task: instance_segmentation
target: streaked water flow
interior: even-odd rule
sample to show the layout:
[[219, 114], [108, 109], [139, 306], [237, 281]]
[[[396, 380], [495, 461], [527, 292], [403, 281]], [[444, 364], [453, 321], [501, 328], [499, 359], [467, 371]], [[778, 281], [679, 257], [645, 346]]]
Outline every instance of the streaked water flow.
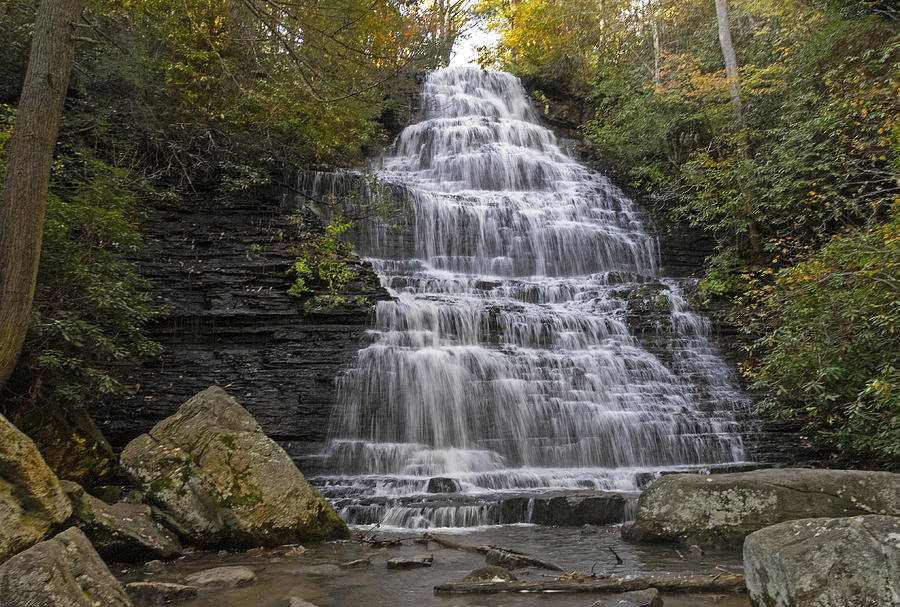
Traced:
[[[663, 470], [700, 468], [743, 461], [748, 404], [710, 342], [708, 322], [688, 310], [678, 282], [661, 276], [656, 247], [632, 202], [602, 176], [574, 160], [549, 130], [541, 126], [519, 80], [508, 74], [462, 67], [431, 73], [424, 84], [422, 120], [406, 128], [383, 158], [377, 175], [409, 205], [398, 229], [383, 221], [370, 221], [354, 235], [358, 253], [370, 259], [394, 299], [377, 304], [371, 344], [360, 351], [355, 366], [341, 378], [326, 458], [330, 472], [316, 480], [352, 523], [384, 522], [397, 526], [464, 526], [498, 523], [495, 504], [504, 494], [569, 489], [637, 490], [647, 478]], [[428, 501], [430, 479], [451, 478], [458, 492]], [[339, 176], [307, 178], [307, 188], [340, 189]]]

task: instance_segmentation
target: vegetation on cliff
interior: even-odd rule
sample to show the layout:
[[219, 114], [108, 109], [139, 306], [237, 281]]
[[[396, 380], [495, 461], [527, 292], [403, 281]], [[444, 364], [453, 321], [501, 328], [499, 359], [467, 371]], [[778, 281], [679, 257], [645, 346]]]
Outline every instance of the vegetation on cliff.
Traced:
[[[479, 10], [501, 39], [497, 48], [483, 50], [481, 62], [520, 74], [538, 95], [575, 97], [586, 109], [581, 129], [602, 154], [626, 170], [633, 184], [650, 192], [654, 205], [669, 222], [687, 221], [716, 235], [720, 247], [699, 287], [699, 299], [716, 304], [729, 303], [730, 318], [747, 333], [744, 373], [765, 395], [764, 408], [776, 415], [806, 418], [821, 441], [855, 455], [900, 457], [900, 124], [897, 111], [900, 87], [900, 13], [891, 3], [847, 0], [660, 0], [648, 2], [617, 0], [483, 0]], [[725, 67], [732, 52], [738, 69], [731, 75]]]
[[[50, 398], [81, 402], [98, 394], [128, 390], [110, 371], [111, 362], [154, 354], [157, 347], [146, 338], [142, 327], [161, 310], [148, 299], [147, 286], [129, 260], [142, 245], [139, 226], [146, 203], [156, 198], [233, 195], [297, 169], [353, 164], [386, 139], [381, 120], [416, 83], [416, 72], [439, 66], [458, 31], [457, 2], [417, 3], [404, 0], [309, 0], [287, 3], [258, 0], [116, 0], [112, 2], [91, 0], [65, 33], [75, 42], [75, 56], [52, 167], [37, 286], [30, 322], [3, 328], [4, 334], [29, 329], [25, 349], [5, 396], [5, 409]], [[0, 170], [6, 175], [9, 146], [39, 8], [55, 11], [61, 0], [13, 0], [0, 6], [0, 33], [6, 47], [0, 65]], [[3, 229], [18, 230], [11, 220]]]

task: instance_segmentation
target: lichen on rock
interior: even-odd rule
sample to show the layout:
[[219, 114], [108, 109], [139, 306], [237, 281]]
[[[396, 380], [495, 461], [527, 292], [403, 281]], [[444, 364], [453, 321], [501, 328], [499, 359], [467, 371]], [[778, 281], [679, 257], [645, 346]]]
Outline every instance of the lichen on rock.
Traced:
[[141, 488], [148, 502], [158, 507], [166, 522], [182, 536], [199, 545], [212, 546], [274, 546], [295, 542], [344, 537], [350, 534], [347, 527], [317, 490], [309, 484], [281, 447], [267, 437], [252, 416], [221, 388], [212, 387], [186, 401], [177, 413], [159, 423], [148, 433], [133, 440], [122, 453], [121, 462], [123, 468]]

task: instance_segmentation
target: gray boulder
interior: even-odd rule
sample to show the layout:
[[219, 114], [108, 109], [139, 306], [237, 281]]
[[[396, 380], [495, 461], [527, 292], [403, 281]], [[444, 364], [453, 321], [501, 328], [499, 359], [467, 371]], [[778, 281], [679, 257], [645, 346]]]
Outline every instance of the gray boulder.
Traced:
[[0, 566], [0, 607], [132, 607], [132, 603], [120, 583], [115, 579], [83, 533], [78, 529], [73, 527], [12, 557]]
[[753, 605], [759, 607], [884, 607], [888, 605], [900, 605], [900, 517], [869, 515], [846, 518], [817, 518], [788, 521], [756, 531], [746, 538], [743, 554], [747, 588]]
[[661, 477], [641, 495], [637, 504], [635, 522], [622, 527], [623, 539], [641, 542], [670, 542], [738, 549], [747, 535], [761, 528], [788, 520], [813, 517], [840, 517], [870, 514], [897, 515], [900, 511], [900, 474], [846, 470], [773, 469], [718, 475], [673, 474]]
[[161, 605], [195, 599], [198, 595], [198, 588], [194, 586], [188, 586], [179, 584], [159, 582], [134, 582], [125, 585], [125, 589], [128, 595], [134, 600], [157, 605]]
[[628, 501], [622, 494], [610, 492], [594, 491], [565, 491], [542, 494], [537, 496], [516, 496], [503, 499], [500, 504], [502, 522], [526, 522], [543, 525], [560, 526], [603, 525], [622, 522], [625, 518], [625, 514]]
[[56, 526], [64, 522], [71, 513], [71, 506], [61, 489], [57, 478], [47, 465], [33, 442], [2, 415], [0, 415], [0, 561], [48, 537]]
[[147, 434], [140, 436], [127, 445], [121, 456], [121, 465], [141, 488], [147, 502], [158, 507], [162, 520], [184, 538], [202, 546], [273, 546], [304, 541], [347, 537], [350, 531], [317, 490], [309, 484], [283, 449], [266, 436], [252, 416], [221, 388], [212, 387], [188, 400], [175, 414], [159, 423]]
[[201, 571], [187, 576], [184, 581], [186, 585], [192, 586], [202, 590], [209, 590], [233, 588], [247, 586], [256, 582], [256, 576], [252, 569], [244, 566], [225, 566]]
[[71, 481], [60, 481], [61, 487], [72, 503], [73, 509], [73, 521], [88, 537], [99, 554], [108, 560], [128, 562], [139, 562], [151, 559], [169, 559], [180, 555], [182, 551], [180, 543], [174, 535], [159, 525], [152, 519], [150, 508], [146, 505], [121, 502], [110, 505], [86, 493], [80, 485]]

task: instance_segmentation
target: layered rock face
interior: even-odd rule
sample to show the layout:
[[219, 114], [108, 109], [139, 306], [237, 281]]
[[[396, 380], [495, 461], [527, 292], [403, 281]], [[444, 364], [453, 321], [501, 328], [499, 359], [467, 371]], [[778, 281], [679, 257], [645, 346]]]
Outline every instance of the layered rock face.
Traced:
[[177, 412], [128, 444], [121, 456], [121, 465], [141, 488], [148, 502], [158, 507], [165, 522], [183, 537], [200, 546], [275, 546], [287, 543], [344, 537], [349, 534], [347, 527], [317, 490], [310, 485], [282, 448], [266, 436], [252, 416], [220, 388], [212, 387], [188, 400]]
[[859, 607], [880, 607], [900, 604], [900, 517], [869, 515], [849, 518], [818, 518], [794, 520], [765, 528], [748, 535], [744, 545], [744, 561], [748, 591], [753, 605], [759, 607], [842, 607], [848, 605]]
[[0, 564], [0, 607], [133, 607], [131, 602], [120, 583], [115, 579], [83, 533], [78, 528], [70, 528], [51, 539], [40, 543]]
[[0, 561], [46, 538], [56, 525], [63, 523], [72, 512], [71, 506], [61, 489], [57, 478], [46, 464], [34, 443], [3, 416], [0, 414]]
[[342, 305], [304, 310], [305, 302], [287, 293], [294, 279], [286, 271], [296, 258], [297, 234], [321, 231], [321, 222], [307, 214], [290, 219], [301, 210], [304, 201], [282, 189], [273, 187], [249, 191], [242, 199], [160, 203], [143, 227], [149, 240], [141, 263], [142, 273], [152, 279], [154, 296], [166, 311], [150, 329], [150, 337], [164, 345], [164, 351], [126, 380], [137, 389], [134, 396], [112, 400], [92, 412], [107, 438], [118, 448], [176, 410], [182, 402], [211, 385], [221, 385], [239, 397], [267, 433], [295, 455], [314, 451], [324, 439], [334, 397], [334, 380], [344, 364], [354, 359], [369, 325], [369, 309], [374, 302], [388, 297], [368, 264], [358, 261], [356, 278], [350, 283]]
[[733, 548], [740, 547], [745, 537], [753, 531], [788, 520], [813, 517], [843, 517], [869, 514], [900, 515], [900, 475], [884, 472], [841, 470], [775, 469], [710, 476], [683, 474], [663, 476], [639, 497], [634, 524], [623, 526], [622, 536], [631, 541], [676, 542]]

